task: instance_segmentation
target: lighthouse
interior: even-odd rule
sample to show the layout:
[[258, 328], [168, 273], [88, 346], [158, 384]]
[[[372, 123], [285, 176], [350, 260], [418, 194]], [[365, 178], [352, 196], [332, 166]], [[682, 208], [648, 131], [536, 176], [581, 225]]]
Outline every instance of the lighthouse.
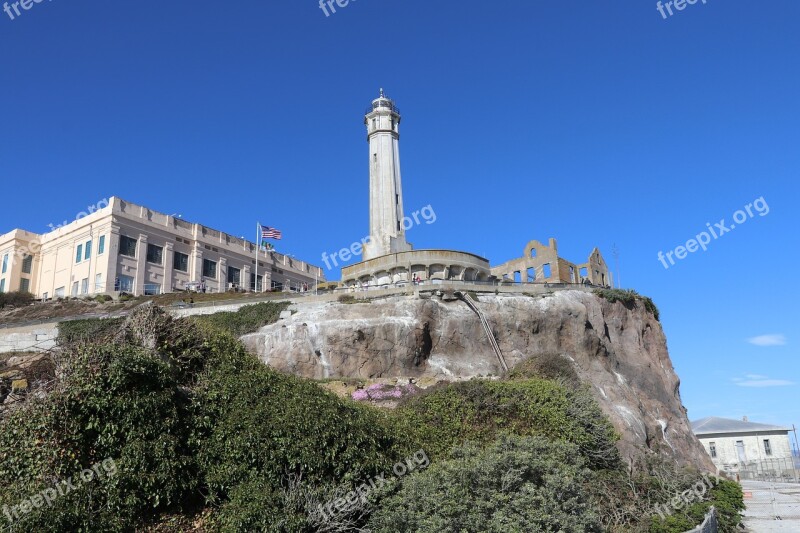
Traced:
[[365, 122], [368, 134], [370, 179], [369, 186], [370, 240], [364, 247], [363, 260], [368, 260], [387, 255], [412, 250], [412, 247], [406, 240], [403, 224], [404, 214], [399, 152], [399, 126], [401, 119], [399, 110], [393, 101], [385, 96], [382, 88], [379, 97], [372, 102], [365, 115]]

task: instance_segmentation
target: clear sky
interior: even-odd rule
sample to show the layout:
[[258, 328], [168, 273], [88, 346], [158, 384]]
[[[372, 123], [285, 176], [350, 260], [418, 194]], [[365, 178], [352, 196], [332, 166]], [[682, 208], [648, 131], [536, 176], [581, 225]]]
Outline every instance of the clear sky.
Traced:
[[[437, 222], [415, 225], [407, 234], [414, 246], [462, 249], [484, 255], [495, 265], [520, 255], [527, 240], [558, 238], [561, 256], [582, 263], [596, 245], [613, 265], [612, 245], [617, 244], [622, 285], [653, 297], [660, 308], [674, 365], [682, 379], [682, 395], [691, 419], [711, 415], [799, 425], [800, 361], [798, 350], [798, 214], [800, 162], [800, 4], [795, 0], [701, 0], [664, 19], [654, 1], [428, 0], [356, 0], [326, 17], [317, 0], [132, 2], [54, 0], [35, 3], [12, 18], [0, 11], [0, 192], [0, 234], [16, 227], [43, 233], [111, 194], [253, 240], [257, 220], [284, 231], [278, 250], [321, 265], [322, 257], [363, 238], [368, 232], [368, 158], [363, 112], [382, 86], [402, 109], [401, 152], [406, 212], [431, 205]], [[675, 259], [674, 249], [720, 221], [737, 226], [684, 259]], [[763, 196], [743, 222], [735, 225], [732, 215]], [[658, 252], [674, 252], [668, 269], [658, 260]]]

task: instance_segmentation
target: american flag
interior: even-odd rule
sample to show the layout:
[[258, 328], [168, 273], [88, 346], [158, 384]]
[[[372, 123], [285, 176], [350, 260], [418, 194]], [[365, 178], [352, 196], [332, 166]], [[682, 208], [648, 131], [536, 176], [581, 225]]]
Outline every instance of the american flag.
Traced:
[[282, 232], [278, 229], [266, 226], [262, 226], [262, 238], [267, 239], [271, 239], [282, 240]]

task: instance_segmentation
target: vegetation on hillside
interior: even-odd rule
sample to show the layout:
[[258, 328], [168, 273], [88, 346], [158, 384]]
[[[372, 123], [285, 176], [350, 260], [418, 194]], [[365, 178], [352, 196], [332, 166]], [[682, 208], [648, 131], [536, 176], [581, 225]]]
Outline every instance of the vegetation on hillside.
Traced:
[[0, 292], [0, 309], [8, 307], [22, 307], [31, 304], [34, 300], [34, 295], [26, 292]]
[[[0, 422], [0, 508], [18, 509], [14, 525], [20, 531], [130, 531], [200, 521], [206, 531], [331, 532], [428, 532], [561, 530], [573, 532], [606, 531], [679, 532], [687, 522], [693, 525], [712, 502], [723, 514], [723, 531], [734, 531], [741, 507], [741, 492], [726, 482], [718, 484], [704, 499], [661, 520], [654, 509], [695, 484], [701, 474], [677, 468], [652, 456], [629, 467], [617, 454], [614, 431], [586, 390], [576, 386], [562, 361], [553, 355], [514, 370], [508, 380], [441, 385], [401, 402], [396, 410], [384, 410], [334, 396], [314, 382], [275, 372], [246, 352], [235, 337], [276, 319], [285, 306], [270, 302], [228, 314], [175, 320], [153, 305], [140, 308], [124, 321], [69, 322], [61, 329], [60, 381], [47, 397], [31, 399]], [[21, 510], [19, 505], [71, 478], [74, 482], [95, 466], [96, 477], [46, 504]]]
[[658, 308], [650, 297], [640, 295], [637, 291], [633, 290], [613, 289], [598, 289], [592, 292], [597, 295], [605, 299], [611, 303], [620, 302], [627, 307], [632, 308], [638, 303], [644, 305], [645, 309], [652, 314], [656, 320], [660, 320], [660, 314]]

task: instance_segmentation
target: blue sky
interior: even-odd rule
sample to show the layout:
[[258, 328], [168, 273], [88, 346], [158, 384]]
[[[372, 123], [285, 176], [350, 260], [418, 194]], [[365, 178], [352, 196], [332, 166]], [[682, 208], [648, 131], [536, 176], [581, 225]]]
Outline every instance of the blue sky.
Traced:
[[[363, 111], [382, 86], [403, 110], [401, 151], [406, 211], [432, 205], [437, 222], [413, 227], [407, 234], [416, 247], [462, 248], [488, 257], [494, 265], [520, 255], [527, 240], [557, 238], [562, 257], [581, 263], [597, 245], [611, 263], [613, 243], [620, 249], [621, 284], [653, 297], [659, 307], [690, 419], [711, 415], [799, 425], [800, 363], [796, 322], [800, 153], [799, 3], [794, 0], [707, 0], [662, 19], [653, 2], [357, 0], [327, 17], [314, 0], [119, 2], [53, 0], [36, 4], [13, 20], [0, 11], [0, 82], [0, 181], [4, 195], [0, 232], [19, 227], [42, 233], [111, 194], [251, 239], [257, 219], [285, 231], [279, 250], [313, 262], [367, 235], [368, 163]], [[722, 220], [761, 197], [770, 213], [753, 217], [666, 270], [657, 258]], [[753, 344], [747, 339], [772, 335]]]

